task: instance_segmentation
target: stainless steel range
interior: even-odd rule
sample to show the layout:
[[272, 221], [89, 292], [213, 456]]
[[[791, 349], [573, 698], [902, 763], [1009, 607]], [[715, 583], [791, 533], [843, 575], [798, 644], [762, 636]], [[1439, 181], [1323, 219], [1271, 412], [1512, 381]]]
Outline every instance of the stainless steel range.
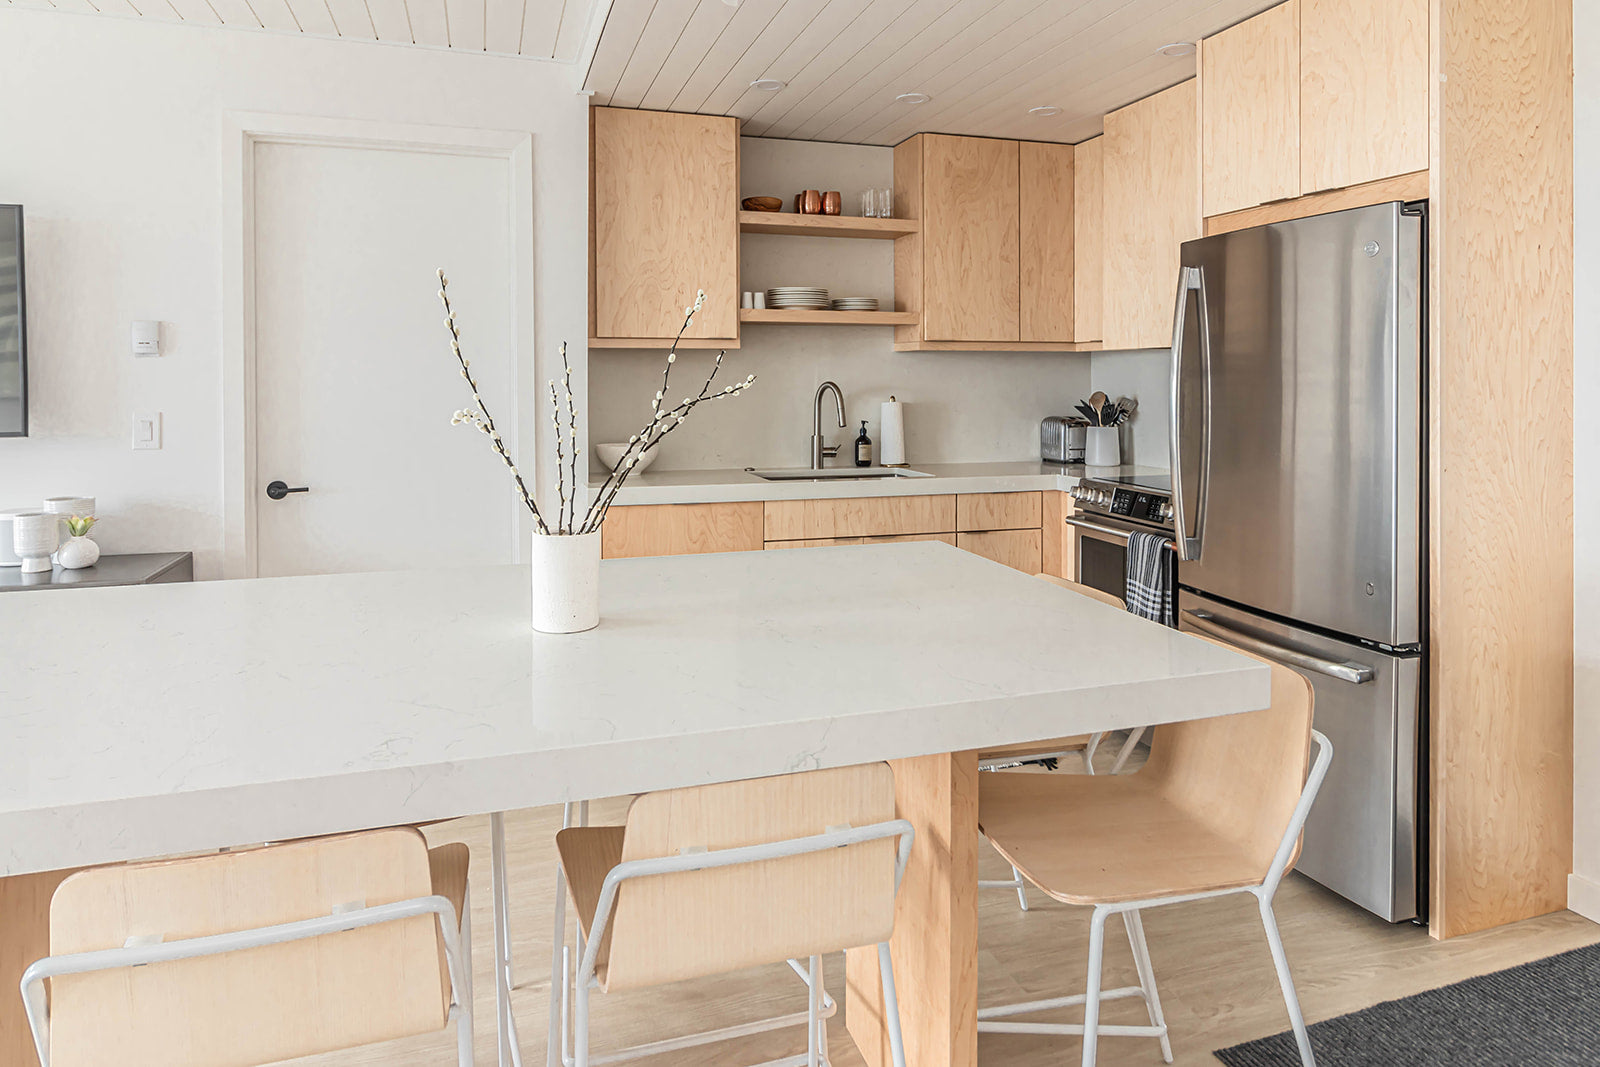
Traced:
[[1170, 476], [1133, 474], [1084, 479], [1069, 491], [1079, 507], [1077, 513], [1065, 521], [1076, 529], [1076, 575], [1079, 582], [1123, 598], [1126, 587], [1126, 549], [1129, 533], [1142, 530], [1160, 533], [1171, 539], [1174, 531]]

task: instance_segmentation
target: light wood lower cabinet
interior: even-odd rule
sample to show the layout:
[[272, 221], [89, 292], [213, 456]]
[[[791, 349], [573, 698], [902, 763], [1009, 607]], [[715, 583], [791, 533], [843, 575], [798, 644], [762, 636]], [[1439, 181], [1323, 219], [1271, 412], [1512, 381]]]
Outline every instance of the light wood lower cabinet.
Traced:
[[957, 497], [956, 530], [963, 532], [1040, 528], [1043, 494], [1039, 492], [1003, 492], [1005, 493], [962, 494]]
[[763, 549], [763, 505], [760, 501], [744, 502], [625, 506], [611, 508], [602, 527], [602, 557], [612, 558], [757, 550]]
[[1029, 574], [1039, 574], [1042, 568], [1042, 537], [1040, 528], [1026, 530], [1014, 530], [962, 533], [955, 535], [957, 547]]
[[956, 528], [956, 496], [942, 495], [782, 501], [768, 501], [765, 506], [765, 541], [806, 540], [954, 532]]
[[936, 541], [953, 546], [957, 546], [957, 535], [953, 533], [934, 533], [930, 534], [895, 535], [868, 537], [853, 537], [776, 541], [767, 542], [765, 548], [770, 549], [824, 547], [847, 545], [879, 544]]

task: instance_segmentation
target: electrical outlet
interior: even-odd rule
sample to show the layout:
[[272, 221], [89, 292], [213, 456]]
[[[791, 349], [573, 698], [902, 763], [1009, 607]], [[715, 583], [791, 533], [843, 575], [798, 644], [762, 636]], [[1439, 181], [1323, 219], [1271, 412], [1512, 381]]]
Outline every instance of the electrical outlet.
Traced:
[[133, 450], [160, 450], [162, 446], [162, 414], [158, 412], [135, 412], [133, 416], [132, 445]]

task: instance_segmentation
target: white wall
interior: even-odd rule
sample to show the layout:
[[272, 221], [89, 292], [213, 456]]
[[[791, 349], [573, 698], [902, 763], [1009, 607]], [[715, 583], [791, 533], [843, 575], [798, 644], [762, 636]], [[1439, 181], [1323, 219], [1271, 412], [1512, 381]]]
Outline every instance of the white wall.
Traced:
[[1568, 888], [1571, 907], [1600, 922], [1600, 559], [1593, 550], [1600, 541], [1600, 421], [1592, 416], [1600, 402], [1600, 307], [1595, 298], [1600, 289], [1600, 57], [1600, 4], [1574, 3], [1575, 125], [1574, 135], [1575, 201], [1574, 412], [1574, 651], [1575, 655], [1574, 790], [1574, 875]]
[[1120, 436], [1123, 463], [1167, 468], [1170, 464], [1169, 440], [1171, 368], [1172, 362], [1170, 349], [1096, 352], [1091, 359], [1090, 389], [1104, 392], [1113, 400], [1125, 396], [1137, 399], [1139, 405], [1133, 417], [1124, 424]]
[[[571, 68], [528, 60], [4, 7], [0, 11], [0, 199], [26, 209], [32, 437], [0, 441], [0, 507], [30, 504], [48, 495], [93, 494], [105, 519], [96, 534], [107, 551], [195, 550], [200, 577], [220, 576], [223, 545], [222, 464], [222, 210], [220, 116], [229, 109], [406, 123], [532, 131], [535, 173], [536, 332], [541, 366], [530, 370], [530, 381], [543, 382], [557, 342], [569, 338], [581, 358], [586, 327], [587, 114]], [[160, 410], [165, 416], [165, 449], [135, 453], [128, 447], [134, 410]], [[162, 319], [164, 356], [136, 361], [128, 354], [130, 321]]]
[[[862, 417], [877, 443], [879, 404], [893, 394], [906, 404], [907, 455], [911, 463], [1037, 459], [1039, 422], [1045, 415], [1071, 413], [1072, 403], [1090, 392], [1090, 357], [1078, 353], [894, 353], [890, 327], [745, 326], [740, 349], [729, 354], [723, 368], [732, 377], [757, 374], [755, 388], [737, 399], [701, 408], [661, 447], [657, 470], [807, 465], [814, 391], [823, 380], [836, 380], [846, 397], [847, 432], [825, 422], [828, 439], [854, 441]], [[877, 296], [887, 310], [893, 300], [893, 242], [746, 235], [743, 239], [742, 288], [752, 290], [787, 284], [827, 286], [833, 295]], [[840, 190], [846, 215], [859, 215], [859, 192], [866, 187], [892, 185], [891, 148], [748, 138], [742, 144], [742, 195], [781, 195], [790, 206], [798, 189]], [[660, 377], [662, 354], [627, 350], [591, 352], [591, 436], [596, 441], [622, 441], [644, 421]], [[712, 355], [682, 353], [673, 375], [682, 383], [707, 372]]]

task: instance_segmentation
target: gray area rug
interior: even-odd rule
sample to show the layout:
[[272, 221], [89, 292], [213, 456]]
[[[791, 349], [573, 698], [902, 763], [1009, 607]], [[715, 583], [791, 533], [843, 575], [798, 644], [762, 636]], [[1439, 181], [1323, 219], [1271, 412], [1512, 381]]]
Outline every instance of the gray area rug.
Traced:
[[[1600, 947], [1591, 946], [1397, 1000], [1311, 1025], [1309, 1034], [1318, 1067], [1562, 1067], [1600, 1064]], [[1292, 1033], [1287, 1032], [1214, 1052], [1226, 1067], [1297, 1067], [1300, 1063]]]

